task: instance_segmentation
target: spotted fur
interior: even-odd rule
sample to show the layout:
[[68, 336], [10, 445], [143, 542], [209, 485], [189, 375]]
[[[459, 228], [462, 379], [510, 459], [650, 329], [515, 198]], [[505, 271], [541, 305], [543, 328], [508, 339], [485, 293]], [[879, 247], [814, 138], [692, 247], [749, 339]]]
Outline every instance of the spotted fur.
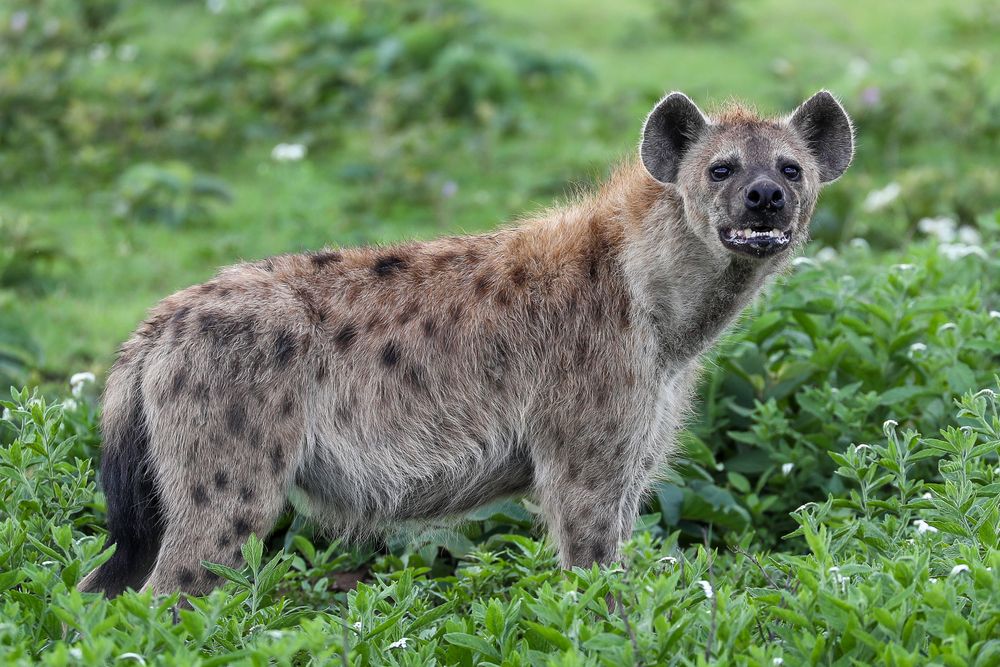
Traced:
[[455, 517], [499, 497], [529, 493], [539, 503], [564, 567], [614, 561], [632, 526], [642, 495], [672, 455], [697, 376], [700, 357], [792, 253], [759, 259], [733, 253], [721, 244], [717, 228], [732, 218], [734, 189], [712, 188], [704, 172], [720, 153], [755, 168], [770, 169], [779, 154], [800, 162], [804, 178], [790, 192], [796, 246], [803, 242], [820, 185], [846, 168], [852, 143], [849, 120], [829, 94], [821, 93], [788, 118], [766, 119], [740, 107], [707, 117], [684, 96], [670, 95], [655, 108], [645, 130], [640, 160], [625, 163], [598, 192], [493, 233], [378, 248], [326, 250], [226, 268], [213, 280], [164, 299], [125, 345], [108, 379], [104, 400], [102, 481], [108, 498], [109, 528], [119, 552], [80, 587], [110, 593], [144, 585], [157, 593], [206, 591], [215, 582], [199, 564], [206, 560], [238, 565], [240, 543], [251, 533], [268, 534], [290, 494], [304, 499], [301, 509], [339, 535], [366, 535], [406, 521]]

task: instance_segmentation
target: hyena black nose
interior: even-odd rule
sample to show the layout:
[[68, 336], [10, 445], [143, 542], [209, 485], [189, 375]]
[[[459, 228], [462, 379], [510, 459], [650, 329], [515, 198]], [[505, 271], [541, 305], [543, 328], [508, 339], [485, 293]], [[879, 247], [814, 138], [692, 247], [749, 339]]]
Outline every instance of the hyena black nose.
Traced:
[[784, 205], [784, 192], [778, 184], [768, 179], [761, 179], [753, 183], [746, 188], [744, 195], [745, 206], [750, 210], [760, 212], [781, 210]]

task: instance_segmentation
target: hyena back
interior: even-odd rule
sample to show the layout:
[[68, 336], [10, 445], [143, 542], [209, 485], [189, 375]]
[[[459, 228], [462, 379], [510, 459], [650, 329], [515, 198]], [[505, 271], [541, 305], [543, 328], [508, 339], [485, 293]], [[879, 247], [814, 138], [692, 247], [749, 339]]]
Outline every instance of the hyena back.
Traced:
[[224, 270], [213, 280], [166, 298], [122, 348], [104, 395], [102, 479], [115, 555], [81, 583], [81, 589], [116, 594], [127, 587], [204, 593], [216, 583], [201, 565], [203, 560], [239, 565], [241, 544], [251, 532], [266, 536], [296, 488], [316, 522], [346, 536], [375, 532], [401, 521], [454, 517], [497, 498], [529, 492], [539, 501], [563, 566], [613, 562], [632, 528], [642, 495], [670, 456], [694, 386], [700, 356], [804, 240], [819, 188], [846, 170], [854, 150], [851, 124], [833, 96], [821, 91], [786, 118], [767, 119], [735, 106], [710, 119], [679, 92], [664, 97], [647, 118], [638, 162], [625, 164], [597, 194], [496, 233], [382, 248], [366, 248], [281, 256]]

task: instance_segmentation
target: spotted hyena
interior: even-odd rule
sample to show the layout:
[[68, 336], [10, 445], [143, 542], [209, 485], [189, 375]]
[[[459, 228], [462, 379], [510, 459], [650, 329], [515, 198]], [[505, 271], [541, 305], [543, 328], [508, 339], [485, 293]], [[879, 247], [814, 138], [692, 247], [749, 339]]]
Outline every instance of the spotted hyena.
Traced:
[[673, 452], [703, 353], [805, 240], [819, 189], [845, 172], [853, 155], [852, 125], [841, 106], [824, 90], [786, 117], [767, 119], [737, 105], [707, 117], [686, 95], [670, 93], [651, 110], [643, 129], [639, 160], [627, 162], [596, 193], [493, 233], [392, 246], [334, 250], [283, 256], [224, 269], [215, 279], [166, 298], [122, 347], [104, 393], [102, 479], [108, 506], [108, 526], [117, 550], [109, 561], [86, 578], [80, 588], [115, 594], [127, 587], [203, 593], [215, 584], [201, 561], [239, 564], [241, 544], [251, 532], [266, 535], [293, 493], [314, 520], [343, 536], [370, 533], [400, 522], [456, 516], [500, 497], [528, 493], [540, 504], [563, 567], [612, 562], [631, 529], [642, 495]]

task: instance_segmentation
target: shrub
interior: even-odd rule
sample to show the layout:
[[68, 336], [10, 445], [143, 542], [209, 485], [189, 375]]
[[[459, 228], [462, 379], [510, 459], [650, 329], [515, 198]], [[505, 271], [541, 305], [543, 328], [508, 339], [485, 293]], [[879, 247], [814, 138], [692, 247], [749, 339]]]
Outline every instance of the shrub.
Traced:
[[232, 196], [227, 186], [218, 178], [195, 172], [187, 163], [172, 162], [161, 165], [145, 163], [131, 167], [119, 178], [114, 197], [114, 212], [116, 217], [122, 220], [141, 222], [156, 222], [172, 226], [209, 221], [213, 217], [214, 205], [231, 201]]

